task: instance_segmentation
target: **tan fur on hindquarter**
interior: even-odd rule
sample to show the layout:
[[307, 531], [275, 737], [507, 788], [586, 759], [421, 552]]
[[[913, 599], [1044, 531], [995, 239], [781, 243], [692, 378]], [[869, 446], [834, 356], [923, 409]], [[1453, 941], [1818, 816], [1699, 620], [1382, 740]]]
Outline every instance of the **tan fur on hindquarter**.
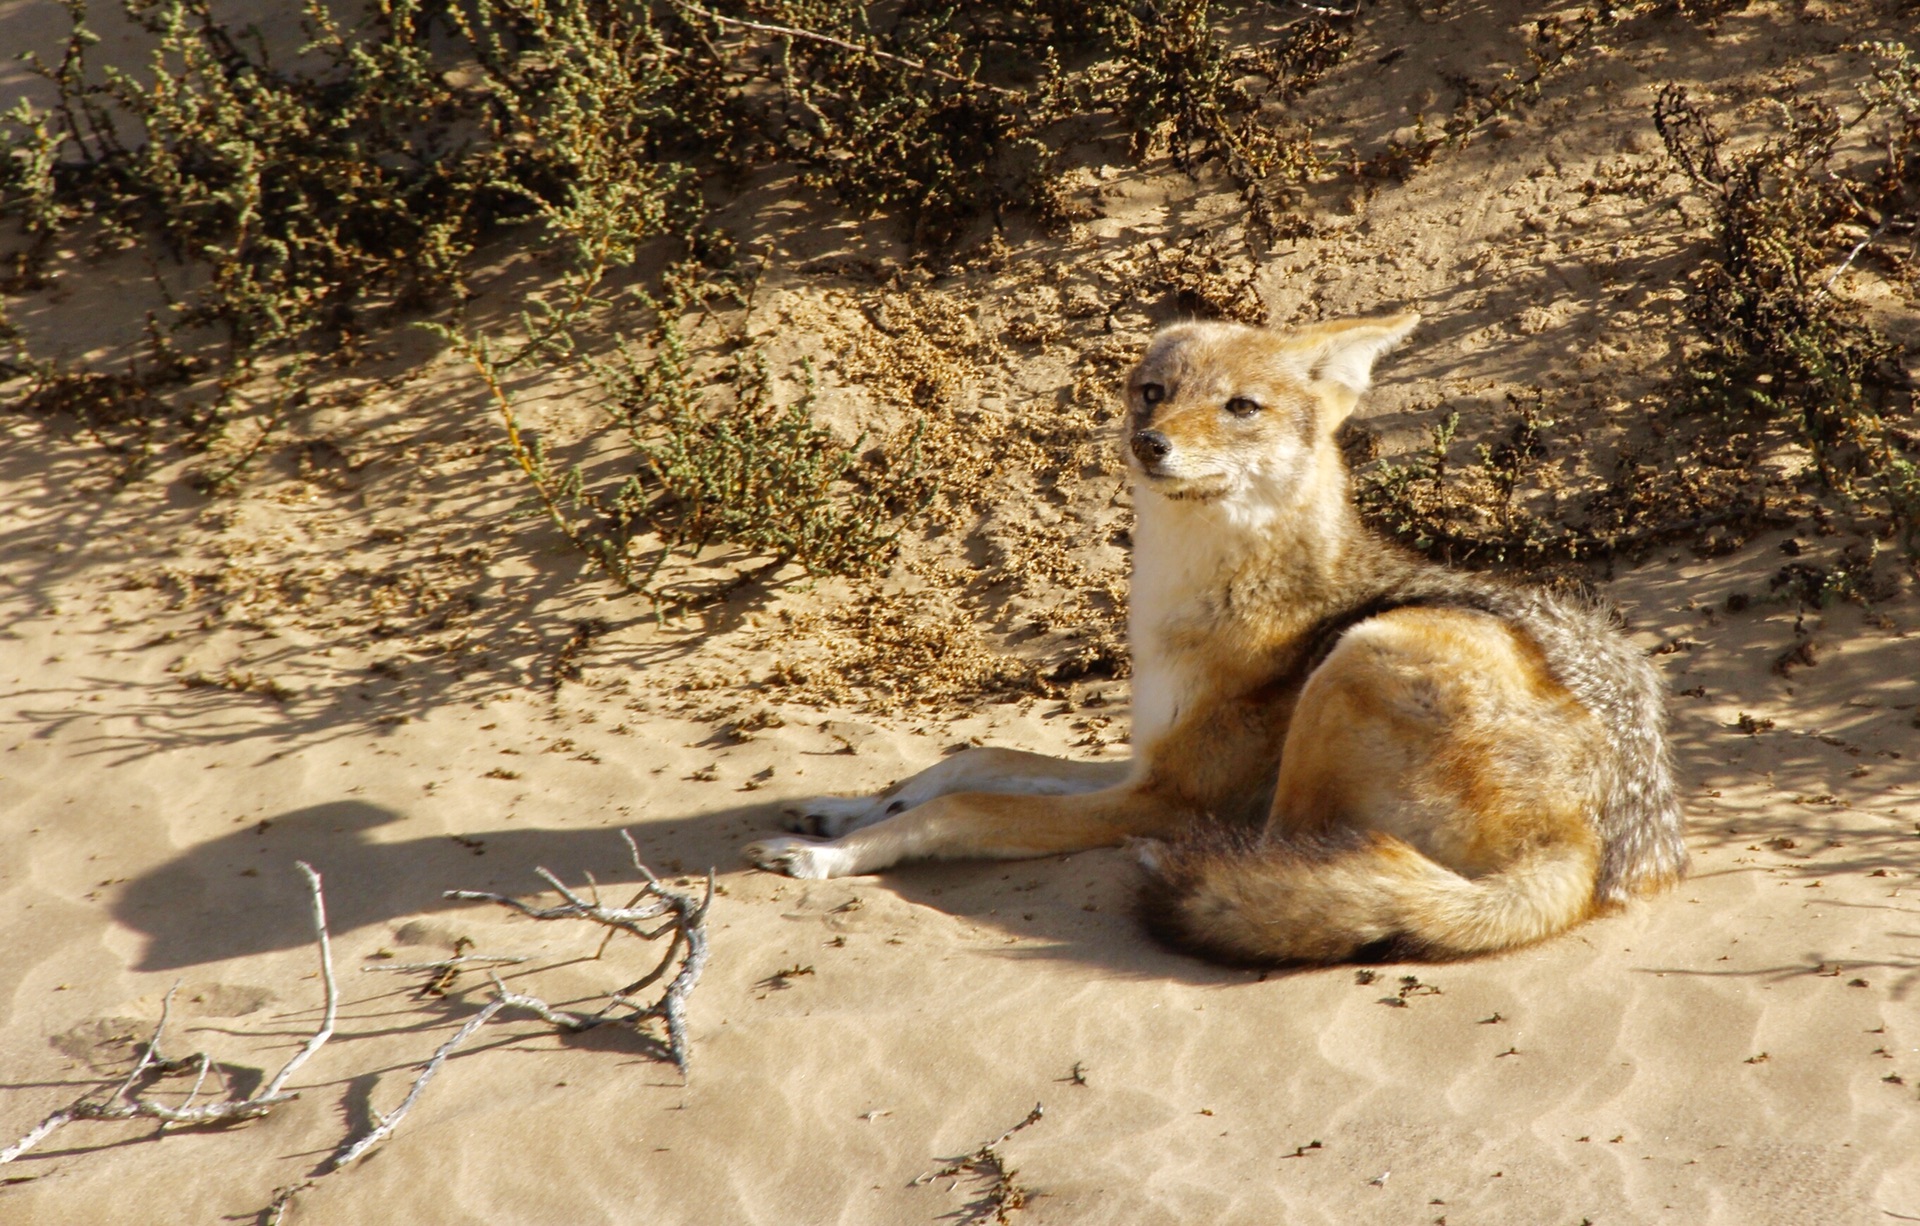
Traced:
[[1598, 801], [1579, 786], [1584, 760], [1601, 737], [1594, 720], [1549, 673], [1537, 649], [1500, 621], [1482, 613], [1450, 609], [1400, 609], [1363, 623], [1348, 632], [1303, 688], [1283, 751], [1272, 818], [1273, 833], [1323, 831], [1331, 822], [1393, 834], [1445, 867], [1472, 877], [1501, 869], [1528, 848], [1550, 842], [1591, 838], [1586, 817]]

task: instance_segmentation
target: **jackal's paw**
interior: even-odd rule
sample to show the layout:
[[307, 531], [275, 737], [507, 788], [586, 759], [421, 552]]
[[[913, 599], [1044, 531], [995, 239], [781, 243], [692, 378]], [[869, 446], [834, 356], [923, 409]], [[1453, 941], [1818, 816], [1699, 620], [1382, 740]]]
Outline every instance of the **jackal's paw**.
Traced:
[[761, 868], [801, 879], [821, 879], [849, 875], [853, 872], [852, 853], [825, 840], [787, 837], [774, 837], [751, 844], [742, 852], [749, 862]]
[[1166, 844], [1161, 840], [1139, 837], [1132, 837], [1125, 840], [1124, 847], [1147, 872], [1157, 874], [1162, 871], [1165, 860]]
[[795, 832], [832, 838], [874, 821], [881, 807], [870, 797], [821, 796], [790, 802], [782, 808], [782, 824], [784, 828]]

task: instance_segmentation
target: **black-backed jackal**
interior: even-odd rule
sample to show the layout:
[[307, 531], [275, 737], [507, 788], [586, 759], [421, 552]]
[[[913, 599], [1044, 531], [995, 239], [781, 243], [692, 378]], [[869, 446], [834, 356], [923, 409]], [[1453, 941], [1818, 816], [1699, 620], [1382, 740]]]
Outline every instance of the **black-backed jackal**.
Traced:
[[975, 749], [941, 762], [872, 798], [820, 798], [789, 809], [795, 828], [828, 837], [771, 837], [745, 849], [753, 863], [804, 878], [871, 873], [908, 858], [1025, 858], [1139, 840], [1148, 925], [1169, 942], [1221, 960], [1270, 963], [1392, 956], [1459, 957], [1533, 942], [1680, 878], [1687, 864], [1664, 744], [1664, 703], [1656, 673], [1599, 604], [1434, 567], [1373, 536], [1356, 516], [1335, 432], [1368, 384], [1373, 361], [1408, 335], [1419, 317], [1408, 314], [1270, 331], [1223, 323], [1178, 324], [1157, 334], [1125, 388], [1136, 519], [1130, 624], [1134, 682], [1131, 763], [1070, 762], [1007, 749]]

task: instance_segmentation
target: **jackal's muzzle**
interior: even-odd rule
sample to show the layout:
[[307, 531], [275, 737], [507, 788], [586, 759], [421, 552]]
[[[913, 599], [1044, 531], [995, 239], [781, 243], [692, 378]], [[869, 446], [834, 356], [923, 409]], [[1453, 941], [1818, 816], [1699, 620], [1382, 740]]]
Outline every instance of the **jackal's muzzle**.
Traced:
[[1156, 471], [1158, 466], [1173, 450], [1172, 441], [1162, 432], [1150, 429], [1142, 429], [1133, 433], [1129, 442], [1130, 450], [1145, 470], [1151, 473]]

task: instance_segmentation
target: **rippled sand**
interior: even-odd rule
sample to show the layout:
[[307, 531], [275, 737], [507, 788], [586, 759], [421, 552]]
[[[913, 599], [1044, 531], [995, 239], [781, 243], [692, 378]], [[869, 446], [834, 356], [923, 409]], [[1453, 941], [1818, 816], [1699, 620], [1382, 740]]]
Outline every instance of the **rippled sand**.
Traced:
[[[0, 1224], [251, 1223], [402, 1098], [417, 1066], [482, 1005], [488, 985], [470, 974], [441, 1000], [362, 967], [443, 957], [464, 936], [484, 952], [531, 956], [510, 981], [559, 1002], [588, 999], [636, 976], [655, 954], [618, 943], [594, 963], [598, 935], [441, 900], [449, 887], [533, 893], [536, 865], [626, 898], [635, 876], [615, 831], [630, 828], [652, 867], [683, 882], [716, 866], [711, 962], [692, 1002], [693, 1073], [685, 1083], [648, 1040], [615, 1032], [563, 1039], [523, 1016], [501, 1019], [447, 1065], [394, 1136], [362, 1163], [298, 1193], [288, 1223], [804, 1225], [991, 1221], [988, 1176], [942, 1171], [1045, 1106], [999, 1149], [1027, 1201], [1014, 1223], [1807, 1226], [1920, 1220], [1920, 600], [1806, 612], [1818, 663], [1777, 673], [1798, 616], [1768, 585], [1784, 561], [1778, 533], [1710, 561], [1673, 546], [1610, 582], [1669, 681], [1695, 874], [1677, 890], [1539, 947], [1477, 962], [1260, 975], [1219, 969], [1151, 947], [1129, 915], [1137, 870], [1117, 852], [1012, 864], [920, 866], [836, 883], [795, 883], [740, 868], [738, 847], [772, 828], [782, 798], [876, 788], [971, 739], [1060, 753], [1124, 753], [1125, 685], [1107, 686], [1108, 746], [1096, 752], [1053, 701], [897, 720], [792, 704], [742, 742], [693, 708], [774, 671], [767, 607], [720, 609], [712, 636], [603, 600], [512, 513], [526, 496], [430, 357], [413, 354], [406, 395], [353, 374], [370, 407], [324, 420], [368, 467], [334, 486], [291, 480], [263, 456], [258, 491], [209, 505], [170, 468], [120, 489], [90, 446], [0, 414], [0, 1146], [123, 1072], [178, 982], [166, 1053], [208, 1050], [239, 1089], [257, 1087], [313, 1031], [322, 994], [298, 859], [324, 873], [343, 998], [337, 1037], [295, 1078], [299, 1100], [224, 1130], [76, 1123], [0, 1173]], [[1428, 330], [1385, 374], [1365, 413], [1400, 452], [1455, 406], [1482, 426], [1535, 384], [1606, 437], [1683, 358], [1678, 288], [1705, 242], [1677, 216], [1650, 110], [1662, 82], [1730, 83], [1729, 112], [1852, 34], [1843, 4], [1758, 5], [1724, 34], [1650, 16], [1632, 43], [1584, 57], [1549, 93], [1389, 193], [1334, 202], [1314, 238], [1274, 247], [1257, 287], [1277, 321], [1416, 305]], [[1322, 97], [1337, 122], [1414, 142], [1455, 105], [1455, 78], [1491, 82], [1528, 42], [1499, 5], [1366, 5], [1360, 55]], [[328, 609], [279, 614], [280, 581], [418, 560], [480, 541], [512, 540], [483, 568], [491, 667], [414, 659], [415, 640], [315, 629]], [[806, 259], [902, 252], [882, 222], [832, 230], [768, 184], [738, 207], [792, 213], [793, 269], [760, 299], [768, 351], [826, 371], [865, 324], [861, 304]], [[1083, 248], [1118, 268], [1244, 211], [1238, 192], [1168, 172], [1106, 177]], [[145, 270], [79, 279], [57, 341], [78, 355], [109, 315], [138, 334]], [[1038, 346], [994, 385], [997, 414], [1056, 404], [1081, 372], [1073, 342]], [[1086, 483], [1069, 525], [1117, 561], [1125, 507], [1115, 481]], [[42, 0], [0, 0], [0, 35], [46, 42], [66, 26]], [[611, 618], [577, 685], [550, 671], [576, 619]], [[823, 377], [822, 404], [863, 428], [903, 408]], [[182, 680], [232, 665], [287, 682], [292, 702]], [[255, 566], [257, 583], [215, 617], [193, 576]], [[996, 507], [986, 527], [1014, 542], [1060, 504]], [[1916, 338], [1910, 285], [1872, 303], [1883, 324]], [[1645, 179], [1646, 194], [1587, 190], [1610, 176]], [[815, 614], [837, 588], [781, 596]], [[1802, 525], [1809, 559], [1842, 548]], [[1039, 598], [996, 614], [1023, 625]]]
[[[631, 1036], [557, 1039], [524, 1019], [499, 1022], [449, 1065], [393, 1139], [364, 1163], [299, 1195], [291, 1221], [856, 1223], [964, 1219], [988, 1183], [966, 1173], [922, 1180], [1045, 1105], [1044, 1117], [1001, 1147], [1034, 1222], [1881, 1222], [1920, 1212], [1920, 974], [1920, 763], [1912, 602], [1881, 610], [1892, 630], [1832, 612], [1833, 654], [1789, 682], [1766, 669], [1791, 630], [1784, 610], [1707, 616], [1685, 606], [1751, 583], [1767, 564], [1759, 551], [1741, 561], [1648, 567], [1615, 585], [1640, 616], [1643, 642], [1693, 641], [1662, 658], [1676, 692], [1676, 745], [1691, 816], [1695, 876], [1676, 892], [1528, 951], [1478, 962], [1261, 975], [1213, 968], [1148, 946], [1128, 915], [1135, 870], [1116, 852], [1014, 864], [923, 866], [846, 882], [798, 883], [735, 868], [737, 850], [784, 795], [877, 785], [969, 736], [1060, 749], [1071, 735], [1041, 710], [976, 717], [939, 730], [796, 722], [719, 750], [702, 727], [657, 719], [616, 734], [588, 694], [556, 716], [538, 695], [444, 708], [405, 725], [288, 745], [276, 713], [220, 696], [155, 705], [159, 660], [78, 650], [70, 618], [25, 618], [6, 648], [17, 712], [5, 753], [4, 872], [4, 1129], [16, 1134], [123, 1063], [171, 983], [182, 982], [168, 1051], [205, 1047], [240, 1077], [276, 1066], [313, 1025], [319, 993], [296, 857], [325, 873], [344, 997], [338, 1038], [296, 1079], [303, 1096], [262, 1121], [157, 1138], [145, 1124], [75, 1124], [7, 1174], [30, 1179], [0, 1191], [8, 1222], [245, 1221], [403, 1094], [412, 1068], [485, 998], [472, 978], [445, 1001], [417, 1000], [401, 978], [360, 973], [375, 952], [426, 960], [458, 938], [540, 959], [515, 983], [557, 999], [593, 994], [645, 962], [637, 950], [588, 963], [595, 937], [436, 900], [449, 887], [533, 890], [532, 867], [627, 884], [615, 827], [629, 826], [652, 865], [682, 874], [718, 866], [712, 963], [693, 1001], [694, 1068], [688, 1084]], [[538, 752], [561, 733], [602, 761]], [[1777, 724], [1751, 736], [1732, 726], [1742, 712]], [[522, 779], [487, 778], [483, 769], [510, 759]]]

